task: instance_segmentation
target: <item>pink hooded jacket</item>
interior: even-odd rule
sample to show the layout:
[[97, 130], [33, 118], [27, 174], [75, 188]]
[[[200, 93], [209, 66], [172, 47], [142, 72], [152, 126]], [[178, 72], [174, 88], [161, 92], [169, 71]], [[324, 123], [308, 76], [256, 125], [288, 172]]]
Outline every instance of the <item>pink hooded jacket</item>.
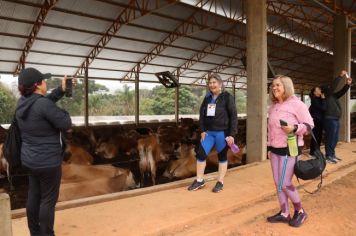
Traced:
[[304, 144], [303, 135], [307, 133], [307, 127], [302, 123], [308, 123], [313, 129], [314, 125], [313, 120], [308, 110], [308, 107], [300, 99], [293, 95], [288, 98], [282, 103], [273, 103], [269, 110], [268, 125], [268, 136], [267, 145], [276, 148], [282, 148], [287, 147], [287, 135], [281, 127], [280, 123], [280, 119], [284, 120], [290, 125], [298, 125], [297, 131], [295, 132], [298, 137], [298, 146], [303, 146]]

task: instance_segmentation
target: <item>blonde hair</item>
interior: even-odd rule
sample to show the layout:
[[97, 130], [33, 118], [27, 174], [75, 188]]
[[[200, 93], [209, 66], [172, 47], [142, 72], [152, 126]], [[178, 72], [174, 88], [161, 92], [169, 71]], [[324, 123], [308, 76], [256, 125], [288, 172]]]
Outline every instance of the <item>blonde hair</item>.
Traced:
[[221, 89], [223, 92], [225, 88], [224, 83], [222, 79], [219, 75], [215, 73], [210, 73], [212, 74], [209, 74], [206, 83], [207, 81], [207, 88], [209, 85], [209, 81], [212, 79], [214, 79], [218, 81], [219, 83], [220, 85], [221, 83]]
[[[272, 82], [277, 79], [281, 79], [280, 80], [284, 88], [284, 93], [282, 97], [283, 101], [284, 101], [290, 97], [291, 96], [295, 94], [294, 89], [294, 87], [292, 79], [290, 77], [282, 75], [276, 75]], [[276, 99], [272, 91], [272, 83], [269, 90], [269, 96], [271, 101], [274, 103], [278, 102], [278, 99]]]

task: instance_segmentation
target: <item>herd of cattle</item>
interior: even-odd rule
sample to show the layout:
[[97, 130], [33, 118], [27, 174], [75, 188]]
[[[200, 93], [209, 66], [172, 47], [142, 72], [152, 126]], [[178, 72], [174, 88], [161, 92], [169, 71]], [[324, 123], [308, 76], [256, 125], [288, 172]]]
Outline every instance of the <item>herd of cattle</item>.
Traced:
[[[180, 124], [161, 125], [155, 129], [151, 127], [126, 129], [122, 127], [103, 127], [75, 128], [71, 136], [67, 138], [64, 159], [62, 166], [62, 178], [59, 201], [64, 201], [126, 190], [156, 184], [159, 178], [166, 178], [170, 180], [191, 177], [196, 174], [196, 167], [195, 150], [200, 138], [200, 131], [193, 119], [181, 119]], [[242, 164], [244, 153], [244, 141], [237, 139], [241, 150], [237, 155], [228, 150], [228, 162], [230, 166]], [[218, 164], [217, 153], [214, 149], [207, 158], [207, 167], [217, 168]], [[7, 164], [2, 152], [1, 143], [0, 145], [0, 174], [6, 175]], [[0, 133], [0, 144], [4, 139], [6, 130], [2, 129]], [[158, 177], [158, 169], [163, 169], [159, 173]]]

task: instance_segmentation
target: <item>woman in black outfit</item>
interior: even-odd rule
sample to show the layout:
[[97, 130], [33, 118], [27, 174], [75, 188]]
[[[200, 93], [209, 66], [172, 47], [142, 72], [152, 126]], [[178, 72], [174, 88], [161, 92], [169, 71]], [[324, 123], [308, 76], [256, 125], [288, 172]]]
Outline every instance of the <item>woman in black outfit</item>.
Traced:
[[54, 232], [53, 228], [55, 212], [55, 206], [58, 199], [61, 177], [62, 173], [61, 166], [63, 155], [63, 148], [61, 136], [61, 131], [68, 131], [71, 127], [71, 119], [69, 114], [64, 110], [56, 106], [55, 102], [63, 97], [66, 86], [66, 77], [62, 80], [62, 84], [47, 95], [47, 86], [45, 80], [50, 77], [50, 74], [44, 74], [33, 68], [26, 68], [19, 73], [18, 82], [18, 88], [22, 96], [18, 102], [16, 112], [16, 118], [20, 129], [22, 142], [21, 151], [21, 161], [24, 168], [28, 171], [29, 177], [29, 188], [26, 209], [28, 225], [31, 236], [53, 236]]
[[325, 97], [320, 87], [314, 87], [311, 91], [309, 95], [311, 100], [311, 106], [309, 107], [309, 111], [312, 117], [314, 122], [314, 126], [313, 130], [312, 130], [318, 143], [316, 144], [314, 140], [315, 139], [311, 139], [310, 148], [310, 155], [314, 155], [314, 151], [316, 150], [316, 145], [320, 146], [322, 138], [323, 127], [324, 117], [324, 113], [326, 108]]

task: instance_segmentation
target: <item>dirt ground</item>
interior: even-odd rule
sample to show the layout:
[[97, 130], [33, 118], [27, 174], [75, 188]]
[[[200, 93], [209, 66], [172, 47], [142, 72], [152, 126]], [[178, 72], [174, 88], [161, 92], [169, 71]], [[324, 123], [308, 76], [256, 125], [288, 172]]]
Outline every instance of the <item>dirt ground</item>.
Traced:
[[315, 235], [356, 236], [356, 206], [355, 202], [356, 196], [356, 171], [355, 171], [338, 180], [334, 183], [323, 188], [319, 193], [312, 195], [305, 195], [303, 198], [303, 206], [308, 214], [310, 216], [300, 228], [293, 228], [285, 224], [270, 224], [266, 222], [265, 218], [270, 215], [272, 215], [279, 210], [270, 211], [257, 217], [255, 222], [244, 225], [225, 234], [226, 235], [269, 235], [273, 236], [284, 235]]
[[[183, 180], [179, 186], [164, 189], [160, 186], [151, 187], [152, 192], [139, 195], [135, 195], [135, 190], [123, 194], [132, 194], [128, 197], [116, 197], [111, 200], [57, 211], [55, 227], [56, 235], [80, 236], [139, 235], [171, 236], [204, 236], [229, 235], [233, 236], [268, 235], [272, 236], [285, 235], [356, 236], [356, 140], [350, 143], [338, 145], [337, 150], [338, 155], [344, 159], [336, 165], [328, 165], [325, 172], [324, 184], [320, 192], [310, 195], [299, 189], [304, 207], [309, 216], [306, 222], [299, 228], [293, 228], [285, 224], [271, 224], [266, 222], [266, 217], [279, 211], [277, 198], [269, 161], [256, 163], [229, 171], [224, 182], [225, 187], [223, 191], [217, 194], [211, 192], [217, 175], [213, 173], [205, 176], [207, 181], [206, 187], [198, 191], [190, 192], [186, 190], [192, 179]], [[26, 217], [13, 219], [12, 223], [14, 236], [28, 236]], [[318, 181], [302, 182], [308, 190], [312, 190]]]

